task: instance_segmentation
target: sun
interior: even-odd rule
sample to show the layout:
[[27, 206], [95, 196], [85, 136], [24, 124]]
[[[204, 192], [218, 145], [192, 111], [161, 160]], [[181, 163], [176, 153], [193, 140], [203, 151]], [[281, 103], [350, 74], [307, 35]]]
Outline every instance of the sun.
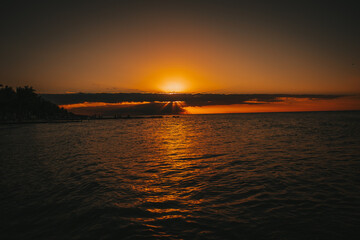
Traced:
[[179, 78], [173, 78], [169, 79], [166, 79], [162, 85], [161, 88], [164, 92], [171, 93], [176, 93], [183, 92], [185, 89], [185, 85], [183, 79]]

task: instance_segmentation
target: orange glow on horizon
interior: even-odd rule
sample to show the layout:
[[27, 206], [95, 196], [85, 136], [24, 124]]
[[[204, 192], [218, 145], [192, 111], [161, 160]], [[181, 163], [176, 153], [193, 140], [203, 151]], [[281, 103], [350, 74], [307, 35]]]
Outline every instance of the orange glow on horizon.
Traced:
[[360, 110], [360, 96], [349, 96], [333, 99], [316, 99], [291, 97], [283, 98], [279, 98], [280, 102], [269, 102], [271, 103], [251, 101], [242, 104], [220, 105], [192, 106], [187, 106], [185, 101], [145, 102], [123, 102], [117, 103], [95, 102], [88, 102], [64, 105], [59, 106], [63, 108], [74, 112], [75, 113], [91, 113], [93, 110], [112, 107], [119, 108], [127, 108], [138, 105], [145, 105], [153, 103], [160, 104], [160, 112], [165, 109], [169, 109], [176, 114], [210, 114], [233, 113], [246, 113], [269, 112], [291, 112], [314, 111], [331, 111], [354, 110]]
[[194, 107], [190, 106], [184, 108], [188, 114], [210, 114], [233, 113], [247, 113], [270, 112], [293, 112], [316, 111], [332, 111], [355, 110], [360, 110], [360, 96], [353, 96], [351, 97], [346, 97], [335, 99], [320, 99], [298, 98], [281, 98], [282, 102], [265, 103], [257, 104], [244, 104], [222, 105], [213, 105], [198, 107]]
[[82, 103], [69, 104], [63, 105], [59, 105], [59, 107], [66, 109], [82, 108], [93, 107], [98, 107], [115, 106], [125, 106], [132, 105], [147, 104], [151, 102], [123, 102], [115, 103], [97, 102], [84, 102]]

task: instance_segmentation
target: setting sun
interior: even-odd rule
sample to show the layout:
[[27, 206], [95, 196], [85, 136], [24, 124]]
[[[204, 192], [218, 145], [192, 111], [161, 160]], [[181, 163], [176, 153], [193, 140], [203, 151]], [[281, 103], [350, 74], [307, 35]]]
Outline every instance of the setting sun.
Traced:
[[180, 78], [172, 78], [174, 79], [169, 79], [165, 81], [161, 88], [164, 92], [170, 93], [174, 93], [183, 92], [185, 89], [185, 85], [182, 79]]

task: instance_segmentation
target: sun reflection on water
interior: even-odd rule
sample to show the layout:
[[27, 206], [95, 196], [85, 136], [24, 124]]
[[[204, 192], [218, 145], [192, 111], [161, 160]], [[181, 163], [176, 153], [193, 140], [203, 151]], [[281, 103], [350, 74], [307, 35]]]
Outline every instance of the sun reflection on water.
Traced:
[[[171, 119], [173, 120], [163, 122], [151, 136], [151, 141], [155, 141], [157, 146], [162, 146], [158, 150], [160, 156], [155, 159], [150, 159], [149, 167], [154, 169], [154, 173], [148, 173], [147, 180], [139, 184], [133, 185], [135, 191], [144, 193], [140, 200], [140, 205], [145, 208], [148, 212], [155, 214], [155, 218], [144, 218], [143, 221], [152, 221], [164, 219], [181, 218], [187, 218], [192, 211], [198, 207], [202, 200], [189, 199], [194, 192], [198, 192], [201, 188], [195, 182], [196, 165], [200, 162], [191, 159], [196, 151], [196, 143], [193, 136], [195, 132], [189, 126], [184, 124], [182, 119]], [[177, 103], [168, 103], [172, 105]], [[194, 184], [187, 184], [191, 182]]]
[[[17, 229], [10, 223], [18, 221], [21, 227], [32, 222], [42, 226], [40, 230], [49, 229], [48, 233], [55, 234], [64, 239], [75, 233], [82, 239], [220, 239], [229, 232], [235, 233], [226, 239], [240, 239], [245, 229], [255, 233], [271, 222], [268, 233], [276, 239], [286, 238], [294, 233], [293, 224], [310, 227], [300, 228], [298, 233], [305, 239], [315, 233], [330, 238], [342, 239], [332, 227], [334, 223], [346, 230], [357, 229], [356, 221], [350, 223], [348, 216], [358, 218], [356, 205], [359, 201], [358, 188], [354, 190], [356, 184], [359, 154], [359, 113], [340, 113], [249, 114], [239, 115], [185, 115], [178, 118], [169, 117], [148, 119], [118, 119], [55, 124], [27, 125], [1, 129], [3, 133], [2, 145], [4, 183], [2, 204], [8, 221], [4, 222], [4, 229]], [[19, 231], [18, 239], [37, 239], [44, 234], [37, 229], [29, 227], [25, 232]], [[291, 223], [280, 232], [276, 224], [284, 224], [278, 219], [284, 219]], [[251, 235], [248, 239], [268, 239], [263, 236]], [[329, 211], [339, 218], [335, 221], [328, 217]], [[335, 189], [343, 189], [339, 195]], [[319, 228], [317, 221], [324, 224]], [[34, 217], [34, 208], [38, 214]], [[65, 219], [68, 226], [63, 226]]]

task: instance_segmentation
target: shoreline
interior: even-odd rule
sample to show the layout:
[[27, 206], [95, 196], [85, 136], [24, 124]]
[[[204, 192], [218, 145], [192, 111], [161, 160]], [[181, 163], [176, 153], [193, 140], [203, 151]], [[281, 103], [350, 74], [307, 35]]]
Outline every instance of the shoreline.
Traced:
[[31, 124], [50, 123], [62, 123], [79, 122], [97, 120], [116, 120], [139, 119], [148, 119], [161, 118], [165, 118], [162, 116], [135, 116], [133, 117], [111, 118], [109, 117], [97, 118], [93, 118], [73, 119], [60, 119], [48, 120], [44, 119], [30, 120], [25, 120], [21, 121], [17, 120], [4, 121], [0, 121], [0, 125], [17, 124]]
[[59, 120], [59, 119], [57, 120], [32, 120], [16, 121], [18, 120], [12, 121], [0, 121], [0, 125], [15, 124], [29, 124], [46, 123], [60, 123], [77, 122], [81, 122], [84, 120], [80, 119], [63, 119]]

